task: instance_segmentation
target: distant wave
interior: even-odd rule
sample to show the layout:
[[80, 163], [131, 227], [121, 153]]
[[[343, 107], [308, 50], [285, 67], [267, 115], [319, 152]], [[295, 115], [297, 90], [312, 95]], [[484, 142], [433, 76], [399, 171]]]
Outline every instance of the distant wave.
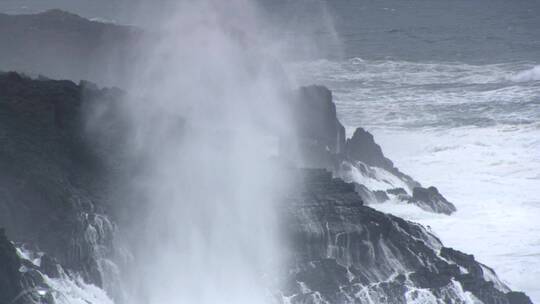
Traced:
[[395, 85], [433, 85], [462, 84], [467, 85], [490, 84], [498, 84], [508, 81], [510, 76], [516, 72], [531, 66], [521, 64], [507, 63], [480, 65], [476, 65], [459, 62], [415, 62], [389, 59], [381, 60], [370, 60], [358, 57], [340, 61], [333, 61], [324, 59], [304, 62], [297, 62], [291, 66], [299, 77], [305, 76], [313, 81], [314, 76], [318, 81], [358, 81], [357, 85], [380, 85], [384, 83]]
[[540, 80], [540, 65], [538, 65], [530, 69], [526, 70], [518, 73], [511, 77], [510, 76], [510, 80], [517, 82], [521, 82], [536, 81]]
[[90, 21], [95, 22], [109, 24], [118, 24], [116, 20], [109, 19], [98, 17], [93, 18], [89, 19]]
[[358, 57], [340, 61], [322, 60], [306, 62], [297, 62], [288, 66], [301, 84], [317, 83], [326, 85], [332, 88], [341, 118], [347, 126], [385, 127], [424, 128], [457, 128], [466, 126], [485, 128], [499, 125], [524, 126], [537, 122], [540, 114], [540, 85], [532, 79], [540, 79], [540, 66], [530, 62], [512, 62], [493, 64], [477, 65], [460, 62], [415, 62], [389, 59], [381, 60], [371, 60]]

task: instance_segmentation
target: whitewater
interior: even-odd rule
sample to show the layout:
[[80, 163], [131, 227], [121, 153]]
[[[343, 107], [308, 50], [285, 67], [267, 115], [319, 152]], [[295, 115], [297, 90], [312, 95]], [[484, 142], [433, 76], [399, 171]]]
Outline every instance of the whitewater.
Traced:
[[385, 153], [397, 167], [410, 174], [425, 186], [434, 185], [459, 209], [452, 217], [425, 212], [416, 206], [387, 203], [371, 205], [375, 208], [425, 225], [447, 245], [472, 254], [481, 262], [493, 267], [506, 284], [513, 288], [526, 291], [536, 303], [540, 300], [540, 220], [540, 199], [537, 192], [540, 188], [540, 68], [535, 62], [511, 62], [499, 64], [469, 64], [458, 62], [416, 62], [393, 60], [368, 60], [355, 58], [341, 61], [317, 60], [293, 64], [290, 69], [299, 74], [298, 83], [321, 83], [333, 90], [340, 120], [344, 123], [350, 136], [355, 127], [361, 126], [372, 132]]

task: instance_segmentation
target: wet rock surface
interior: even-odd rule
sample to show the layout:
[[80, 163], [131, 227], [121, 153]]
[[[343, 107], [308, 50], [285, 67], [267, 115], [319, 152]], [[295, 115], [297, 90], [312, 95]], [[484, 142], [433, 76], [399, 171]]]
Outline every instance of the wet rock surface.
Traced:
[[372, 134], [362, 128], [357, 128], [351, 138], [347, 140], [346, 149], [346, 154], [349, 160], [354, 162], [359, 161], [367, 165], [382, 168], [404, 180], [408, 186], [412, 187], [420, 185], [409, 176], [403, 173], [395, 167], [392, 161], [384, 156], [383, 152], [380, 146], [376, 143]]
[[484, 272], [489, 270], [479, 263], [471, 256], [443, 246], [441, 242], [420, 225], [377, 211], [362, 204], [359, 196], [353, 189], [344, 187], [342, 180], [332, 178], [329, 173], [314, 169], [301, 172], [297, 192], [284, 202], [287, 231], [293, 249], [287, 289], [283, 290], [283, 297], [293, 303], [405, 303], [423, 298], [436, 302], [438, 298], [446, 303], [465, 303], [466, 292], [485, 303], [532, 303], [524, 294], [497, 289], [494, 282], [485, 280]]
[[22, 265], [16, 252], [15, 248], [10, 241], [6, 237], [4, 229], [0, 229], [0, 303], [9, 303], [22, 292], [22, 285], [21, 287], [22, 277], [19, 270]]
[[105, 204], [100, 193], [105, 189], [98, 177], [100, 169], [97, 159], [86, 145], [83, 136], [83, 126], [80, 114], [83, 107], [83, 95], [89, 93], [82, 86], [69, 81], [57, 81], [45, 79], [35, 80], [13, 73], [2, 73], [0, 77], [0, 211], [0, 226], [5, 228], [10, 239], [24, 243], [31, 243], [47, 253], [65, 267], [79, 272], [88, 282], [101, 286], [103, 280], [99, 267], [100, 259], [106, 257], [111, 246], [113, 226], [105, 214]]
[[449, 215], [457, 210], [455, 206], [450, 202], [443, 197], [435, 187], [424, 188], [420, 187], [415, 187], [413, 190], [413, 194], [409, 202], [410, 203], [415, 204], [419, 206], [423, 209], [434, 212], [441, 213]]
[[[339, 122], [331, 91], [322, 86], [310, 86], [300, 88], [293, 103], [293, 115], [298, 131], [297, 137], [293, 140], [298, 140], [301, 156], [297, 157], [305, 168], [325, 168], [347, 181], [357, 184], [357, 191], [366, 203], [383, 203], [390, 199], [384, 192], [396, 196], [399, 201], [416, 205], [427, 211], [446, 214], [450, 214], [456, 211], [455, 206], [444, 198], [435, 187], [422, 188], [420, 183], [394, 166], [393, 162], [385, 156], [381, 148], [376, 142], [372, 134], [362, 128], [357, 128], [351, 138], [347, 139], [343, 125]], [[283, 155], [293, 155], [294, 151], [282, 150]], [[284, 146], [289, 147], [295, 146], [285, 140]], [[372, 188], [373, 181], [377, 184], [379, 188]]]
[[[337, 118], [337, 114], [335, 105], [332, 100], [332, 94], [330, 90], [322, 86], [309, 86], [300, 88], [293, 96], [292, 109], [293, 120], [296, 125], [295, 128], [297, 132], [293, 138], [282, 139], [282, 145], [281, 154], [291, 156], [295, 163], [300, 162], [304, 167], [319, 168], [326, 168], [330, 170], [338, 165], [340, 160], [340, 156], [344, 153], [346, 138], [344, 127]], [[299, 141], [300, 157], [295, 157], [296, 152], [288, 149], [295, 146], [291, 141]]]
[[45, 270], [39, 266], [39, 262], [34, 262], [22, 256], [22, 251], [19, 249], [6, 237], [4, 229], [0, 229], [0, 303], [27, 303], [32, 304], [36, 303], [53, 304], [54, 302], [51, 295], [49, 286], [46, 283], [42, 273]]

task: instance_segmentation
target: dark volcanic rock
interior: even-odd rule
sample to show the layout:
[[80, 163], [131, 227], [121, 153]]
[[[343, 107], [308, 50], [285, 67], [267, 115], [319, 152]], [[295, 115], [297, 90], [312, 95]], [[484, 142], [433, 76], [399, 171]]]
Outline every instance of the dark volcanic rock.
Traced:
[[406, 189], [400, 188], [394, 188], [392, 189], [388, 189], [386, 192], [393, 195], [408, 195], [408, 193], [404, 190]]
[[296, 106], [294, 110], [297, 119], [299, 136], [303, 139], [312, 140], [318, 146], [332, 153], [337, 154], [341, 153], [344, 148], [345, 140], [345, 132], [344, 128], [337, 118], [336, 107], [332, 100], [332, 92], [325, 87], [321, 86], [308, 86], [300, 89], [299, 94], [300, 101], [295, 103]]
[[349, 160], [353, 161], [359, 161], [370, 166], [382, 168], [394, 174], [402, 179], [411, 187], [421, 186], [409, 176], [403, 173], [396, 168], [391, 160], [385, 157], [380, 146], [375, 141], [373, 135], [362, 128], [357, 128], [351, 138], [346, 141], [346, 155]]
[[443, 299], [449, 304], [452, 300], [461, 303], [458, 284], [486, 303], [512, 304], [521, 299], [529, 300], [519, 294], [497, 289], [494, 283], [486, 280], [484, 276], [484, 266], [475, 261], [473, 257], [442, 246], [441, 242], [419, 225], [382, 213], [358, 203], [359, 198], [355, 191], [343, 189], [339, 181], [317, 170], [311, 170], [300, 173], [302, 178], [293, 194], [285, 199], [283, 216], [291, 250], [291, 264], [287, 272], [289, 285], [283, 291], [283, 296], [292, 303], [374, 303], [399, 303], [404, 303], [420, 296], [418, 287], [429, 293], [435, 298]]
[[388, 200], [389, 198], [387, 194], [383, 191], [372, 191], [365, 186], [361, 184], [356, 183], [352, 183], [356, 192], [361, 198], [364, 202], [373, 202], [382, 203]]
[[525, 294], [521, 292], [508, 292], [506, 295], [508, 300], [510, 304], [531, 304], [532, 302], [530, 298]]
[[393, 170], [394, 166], [391, 160], [385, 157], [380, 146], [375, 143], [373, 135], [362, 128], [357, 128], [351, 138], [347, 140], [346, 153], [349, 159], [360, 161], [368, 165], [387, 169], [388, 171]]
[[[514, 292], [501, 282], [494, 282], [482, 280], [487, 277], [493, 277], [496, 273], [490, 268], [477, 262], [473, 255], [466, 254], [451, 248], [442, 247], [439, 254], [446, 259], [456, 262], [457, 264], [466, 269], [466, 273], [456, 276], [455, 279], [462, 284], [464, 290], [472, 292], [476, 296], [485, 303], [508, 303], [512, 304], [523, 303], [528, 304], [532, 303], [529, 297], [520, 292]], [[493, 291], [494, 287], [497, 287], [496, 291]]]
[[410, 203], [415, 204], [428, 211], [446, 214], [449, 215], [456, 211], [456, 207], [442, 196], [435, 187], [424, 188], [420, 187], [415, 187], [413, 190], [413, 195], [409, 202]]
[[52, 278], [56, 278], [60, 277], [60, 273], [58, 267], [58, 262], [53, 258], [46, 254], [45, 254], [41, 257], [41, 261], [40, 268], [43, 273]]
[[4, 229], [0, 229], [0, 303], [9, 303], [21, 293], [23, 289], [21, 285], [22, 280], [22, 276], [19, 270], [22, 266], [18, 256], [17, 255], [16, 250], [10, 241], [6, 237]]
[[[391, 160], [385, 157], [380, 146], [375, 141], [373, 135], [361, 128], [357, 128], [350, 140], [345, 138], [345, 129], [338, 119], [335, 105], [332, 100], [332, 92], [325, 87], [321, 86], [301, 87], [293, 100], [292, 118], [296, 125], [297, 134], [292, 138], [282, 138], [280, 151], [282, 155], [305, 167], [312, 168], [325, 168], [349, 182], [355, 182], [356, 171], [365, 178], [387, 183], [391, 187], [402, 186], [408, 188], [411, 193], [415, 187], [422, 189], [418, 182], [395, 167]], [[444, 199], [439, 193], [430, 193], [427, 197], [420, 194], [419, 198], [411, 199], [404, 188], [402, 194], [394, 193], [390, 189], [388, 193], [400, 196], [401, 200], [416, 204], [425, 210], [449, 214], [455, 211], [455, 207]], [[383, 189], [369, 189], [363, 185], [357, 184], [356, 189], [365, 202], [383, 202], [389, 199]], [[295, 146], [299, 148], [300, 155], [296, 156]], [[383, 172], [373, 168], [381, 168]]]
[[15, 73], [0, 73], [0, 211], [0, 225], [4, 226], [9, 237], [15, 241], [31, 243], [45, 251], [60, 262], [66, 268], [78, 271], [89, 282], [101, 286], [102, 280], [98, 265], [100, 259], [109, 254], [102, 248], [109, 248], [111, 244], [113, 227], [103, 214], [106, 204], [101, 198], [105, 188], [106, 180], [101, 179], [99, 162], [93, 152], [85, 143], [81, 114], [84, 94], [101, 94], [105, 92], [88, 92], [81, 86], [69, 81], [55, 81], [46, 79], [34, 80]]
[[443, 258], [449, 259], [455, 261], [460, 265], [467, 269], [468, 272], [478, 276], [483, 274], [482, 268], [480, 264], [476, 263], [475, 259], [473, 255], [466, 254], [456, 250], [450, 248], [442, 247], [440, 253]]
[[[332, 100], [332, 92], [325, 87], [321, 86], [310, 86], [300, 88], [292, 104], [292, 108], [293, 118], [296, 125], [297, 136], [291, 140], [300, 140], [298, 145], [301, 151], [302, 155], [301, 159], [305, 167], [326, 168], [332, 170], [338, 165], [336, 155], [341, 154], [344, 149], [345, 143], [345, 129], [337, 118], [336, 107]], [[282, 155], [288, 155], [295, 152], [286, 150], [297, 145], [291, 145], [289, 141], [285, 139], [282, 145]]]
[[[106, 99], [109, 92], [67, 81], [33, 80], [14, 73], [0, 74], [0, 211], [0, 224], [6, 227], [9, 236], [16, 241], [33, 243], [46, 253], [38, 266], [18, 256], [13, 245], [0, 232], [0, 300], [8, 302], [22, 290], [47, 289], [41, 273], [54, 278], [63, 276], [62, 268], [81, 274], [87, 282], [99, 285], [103, 282], [102, 261], [111, 253], [113, 226], [105, 215], [108, 204], [99, 194], [105, 190], [100, 164], [100, 152], [89, 148], [86, 141], [81, 114], [85, 109], [85, 96], [99, 96]], [[458, 286], [462, 287], [486, 303], [512, 304], [531, 303], [525, 294], [509, 291], [500, 281], [493, 282], [494, 272], [476, 261], [474, 257], [442, 246], [441, 242], [421, 226], [364, 206], [359, 189], [364, 189], [367, 195], [378, 195], [381, 200], [386, 198], [381, 191], [375, 192], [362, 185], [348, 183], [334, 177], [331, 171], [316, 169], [292, 170], [297, 178], [285, 194], [279, 210], [290, 253], [285, 276], [288, 283], [280, 292], [289, 303], [405, 303], [429, 294], [446, 302], [460, 297]], [[318, 165], [322, 167], [340, 168], [336, 164], [347, 159], [344, 155], [343, 129], [335, 117], [335, 109], [327, 92], [319, 87], [310, 87], [300, 94], [310, 100], [321, 94], [322, 98], [314, 101], [320, 111], [331, 111], [330, 116], [313, 113], [303, 122], [300, 133], [307, 147], [314, 147], [325, 162]], [[20, 303], [53, 303], [47, 298], [40, 298], [30, 291], [28, 301], [21, 298]], [[320, 127], [320, 136], [312, 128]], [[320, 119], [320, 124], [313, 123], [312, 119]], [[426, 199], [420, 193], [415, 198]]]
[[0, 303], [5, 303], [34, 304], [38, 303], [43, 304], [54, 304], [51, 287], [46, 284], [42, 274], [44, 270], [43, 266], [38, 266], [20, 256], [12, 242], [7, 239], [4, 229], [0, 229]]
[[[450, 274], [431, 271], [428, 269], [421, 269], [417, 271], [410, 274], [409, 277], [419, 288], [427, 288], [431, 289], [442, 288], [450, 284], [452, 277]], [[459, 268], [455, 267], [457, 272], [453, 275], [459, 274]]]
[[375, 194], [375, 200], [376, 198], [377, 202], [381, 203], [386, 201], [390, 199], [389, 198], [385, 191], [375, 190], [377, 191], [373, 191], [374, 196]]

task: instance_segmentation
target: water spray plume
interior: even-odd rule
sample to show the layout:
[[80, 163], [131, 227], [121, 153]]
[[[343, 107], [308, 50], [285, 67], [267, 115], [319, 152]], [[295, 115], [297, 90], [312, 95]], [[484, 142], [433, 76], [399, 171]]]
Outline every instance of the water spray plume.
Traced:
[[140, 220], [136, 237], [132, 236], [135, 255], [135, 267], [130, 274], [135, 303], [266, 303], [270, 297], [263, 281], [273, 277], [271, 265], [279, 265], [281, 247], [274, 207], [277, 200], [275, 188], [285, 182], [269, 159], [276, 150], [277, 134], [290, 130], [284, 98], [288, 91], [287, 82], [277, 66], [277, 54], [271, 54], [272, 47], [261, 32], [255, 5], [251, 1], [236, 0], [227, 2], [217, 1], [180, 2], [172, 16], [157, 25], [159, 37], [146, 42], [140, 52], [123, 111], [130, 127], [127, 149], [137, 173], [129, 182], [145, 205], [144, 214], [132, 214]]

